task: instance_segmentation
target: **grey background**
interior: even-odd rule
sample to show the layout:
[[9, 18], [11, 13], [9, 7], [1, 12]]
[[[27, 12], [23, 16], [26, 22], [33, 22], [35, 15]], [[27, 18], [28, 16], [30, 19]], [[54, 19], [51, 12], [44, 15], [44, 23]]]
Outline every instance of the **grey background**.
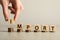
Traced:
[[[21, 13], [20, 14], [16, 22], [15, 23], [15, 24], [19, 23], [26, 24], [32, 24], [30, 25], [39, 24], [48, 24], [48, 25], [52, 24], [56, 25], [60, 25], [60, 0], [21, 0], [23, 4], [24, 8], [23, 12]], [[3, 15], [2, 8], [0, 4], [0, 25], [7, 25], [9, 23], [5, 22]], [[11, 16], [11, 15], [10, 14], [10, 16]]]

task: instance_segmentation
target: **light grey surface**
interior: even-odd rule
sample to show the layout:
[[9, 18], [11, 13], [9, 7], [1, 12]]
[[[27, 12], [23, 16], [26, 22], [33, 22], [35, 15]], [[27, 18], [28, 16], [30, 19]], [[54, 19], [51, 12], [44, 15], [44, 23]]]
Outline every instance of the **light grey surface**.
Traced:
[[[50, 33], [52, 32], [36, 32], [38, 33], [31, 32], [25, 33], [27, 32], [18, 32], [14, 31], [16, 32], [10, 32], [12, 33], [6, 32], [5, 28], [2, 32], [2, 30], [0, 30], [0, 40], [60, 40], [60, 34], [59, 36], [60, 32], [60, 27], [57, 27], [57, 28], [56, 32]], [[6, 27], [6, 29], [7, 29], [7, 28]]]
[[47, 33], [49, 32], [45, 33], [40, 33], [42, 32], [36, 33], [32, 32], [28, 33], [24, 32], [20, 33], [12, 32], [13, 33], [4, 32], [0, 32], [0, 40], [60, 40], [59, 36], [60, 37], [60, 35], [57, 34], [59, 33]]

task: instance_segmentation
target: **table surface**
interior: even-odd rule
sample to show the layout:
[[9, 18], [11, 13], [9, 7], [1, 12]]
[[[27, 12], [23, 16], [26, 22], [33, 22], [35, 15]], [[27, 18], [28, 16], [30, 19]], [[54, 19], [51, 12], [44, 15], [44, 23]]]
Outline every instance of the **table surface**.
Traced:
[[[56, 32], [51, 33], [51, 32], [29, 32], [27, 33], [27, 32], [11, 32], [10, 34], [9, 32], [5, 31], [4, 30], [6, 30], [4, 29], [4, 26], [2, 30], [2, 27], [0, 27], [0, 40], [60, 40], [60, 32], [59, 31], [60, 31], [60, 27], [57, 27], [57, 29]], [[6, 27], [5, 27], [6, 28]], [[3, 31], [2, 31], [3, 30]]]

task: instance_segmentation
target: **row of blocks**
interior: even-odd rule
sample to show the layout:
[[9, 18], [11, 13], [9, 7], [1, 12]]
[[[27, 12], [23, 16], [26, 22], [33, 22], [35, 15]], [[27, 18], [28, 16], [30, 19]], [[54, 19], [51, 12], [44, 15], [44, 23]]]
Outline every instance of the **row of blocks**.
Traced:
[[[46, 25], [42, 25], [41, 28], [41, 32], [47, 32], [48, 30], [49, 29], [49, 32], [55, 32], [56, 30], [56, 26], [54, 25], [50, 25], [48, 29], [48, 26]], [[17, 32], [23, 32], [22, 25], [23, 24], [17, 24]], [[31, 28], [30, 30], [31, 26], [30, 25], [26, 25], [27, 30], [26, 28], [25, 32], [31, 32]], [[36, 24], [34, 32], [40, 32], [38, 24], [37, 26]], [[8, 28], [8, 32], [13, 32], [14, 30], [14, 28]]]

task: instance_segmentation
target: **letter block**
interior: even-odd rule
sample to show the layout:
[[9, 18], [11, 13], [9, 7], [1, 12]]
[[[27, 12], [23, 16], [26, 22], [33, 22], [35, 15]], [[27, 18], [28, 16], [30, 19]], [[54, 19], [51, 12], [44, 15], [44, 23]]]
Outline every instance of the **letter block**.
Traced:
[[41, 32], [47, 32], [48, 30], [48, 25], [42, 25], [41, 28]]
[[22, 25], [23, 24], [17, 24], [17, 32], [23, 32]]
[[39, 32], [39, 26], [37, 25], [36, 24], [34, 32]]
[[8, 32], [13, 32], [15, 30], [12, 28], [8, 28]]
[[51, 32], [55, 32], [56, 30], [56, 29], [55, 25], [50, 25], [49, 30]]
[[26, 32], [31, 32], [30, 25], [27, 25], [26, 29], [27, 28], [25, 31]]

